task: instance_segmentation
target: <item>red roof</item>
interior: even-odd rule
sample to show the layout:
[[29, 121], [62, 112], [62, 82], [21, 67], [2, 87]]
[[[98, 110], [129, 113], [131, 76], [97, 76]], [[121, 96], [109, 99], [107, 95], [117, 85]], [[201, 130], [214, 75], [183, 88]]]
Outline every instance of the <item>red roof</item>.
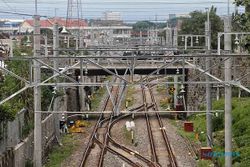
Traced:
[[[40, 20], [40, 24], [41, 28], [49, 28], [53, 27], [53, 24], [57, 22], [60, 25], [58, 26], [73, 27], [83, 27], [87, 26], [87, 22], [84, 20], [79, 20], [79, 21], [76, 19], [69, 19], [67, 22], [67, 26], [66, 24], [66, 20], [61, 18], [50, 18], [52, 19]], [[34, 26], [34, 21], [32, 20], [26, 20], [24, 21], [30, 25], [30, 26]]]
[[[51, 27], [53, 25], [47, 20], [40, 20], [40, 26], [43, 28]], [[34, 26], [34, 21], [32, 20], [25, 20], [24, 22], [28, 23], [30, 26]]]

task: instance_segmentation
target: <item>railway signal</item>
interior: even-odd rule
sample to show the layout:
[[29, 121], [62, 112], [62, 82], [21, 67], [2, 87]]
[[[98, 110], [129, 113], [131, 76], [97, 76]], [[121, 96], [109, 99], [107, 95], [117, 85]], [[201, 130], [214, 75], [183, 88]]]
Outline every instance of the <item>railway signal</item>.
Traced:
[[174, 94], [175, 88], [174, 87], [170, 87], [168, 90], [169, 94], [172, 95]]

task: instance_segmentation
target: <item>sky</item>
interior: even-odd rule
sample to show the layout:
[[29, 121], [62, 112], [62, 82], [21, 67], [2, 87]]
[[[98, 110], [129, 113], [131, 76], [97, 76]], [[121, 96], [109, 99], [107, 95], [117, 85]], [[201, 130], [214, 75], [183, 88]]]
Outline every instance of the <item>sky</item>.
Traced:
[[[205, 11], [205, 8], [209, 8], [213, 5], [217, 7], [218, 15], [227, 15], [227, 4], [228, 0], [81, 0], [82, 6], [82, 17], [88, 19], [99, 18], [103, 18], [103, 13], [106, 11], [111, 11], [120, 12], [123, 19], [127, 21], [144, 20], [164, 20], [168, 19], [168, 14], [187, 14], [192, 11], [196, 10]], [[67, 8], [68, 0], [37, 0], [38, 4], [38, 14], [50, 17], [56, 16], [65, 17], [67, 16]], [[35, 0], [0, 0], [0, 12], [4, 11], [11, 12], [23, 13], [33, 15], [35, 12]], [[23, 16], [17, 15], [12, 14], [0, 13], [0, 18], [27, 18], [27, 16]], [[230, 2], [230, 10], [232, 13], [235, 9], [234, 5], [232, 4], [233, 0], [229, 0]], [[76, 11], [76, 5], [78, 0], [70, 0], [73, 1], [74, 11]], [[78, 12], [73, 12], [75, 18]]]

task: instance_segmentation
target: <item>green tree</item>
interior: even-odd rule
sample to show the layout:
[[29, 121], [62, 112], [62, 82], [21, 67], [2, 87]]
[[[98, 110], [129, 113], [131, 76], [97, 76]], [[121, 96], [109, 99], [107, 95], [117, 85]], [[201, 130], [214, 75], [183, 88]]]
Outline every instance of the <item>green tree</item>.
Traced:
[[145, 32], [149, 29], [154, 27], [157, 25], [155, 23], [148, 21], [140, 21], [136, 22], [133, 26], [133, 30], [137, 32], [141, 32], [139, 31]]
[[[14, 119], [15, 118], [15, 114], [18, 112], [23, 108], [27, 108], [28, 110], [32, 110], [33, 107], [32, 102], [32, 90], [28, 89], [5, 103], [4, 104], [0, 106], [0, 117], [1, 117], [0, 121], [10, 121]], [[7, 73], [5, 73], [4, 77], [1, 78], [2, 82], [0, 82], [0, 99], [3, 99], [11, 95], [25, 86], [25, 83], [15, 78]], [[4, 61], [7, 66], [8, 70], [9, 70], [22, 77], [28, 80], [29, 76], [29, 63], [26, 61], [22, 61], [15, 60], [11, 61]], [[32, 51], [29, 47], [22, 47], [14, 49], [14, 55], [17, 57], [21, 57], [22, 53], [26, 53], [28, 55], [32, 55]]]
[[[235, 4], [238, 6], [246, 7], [245, 8], [245, 13], [239, 14], [237, 11], [233, 16], [233, 24], [234, 30], [238, 31], [242, 31], [249, 32], [250, 30], [250, 0], [235, 0]], [[248, 36], [244, 39], [244, 43], [242, 44], [249, 52], [250, 50], [250, 36]]]
[[[183, 22], [181, 26], [181, 32], [180, 30], [179, 34], [185, 34], [204, 35], [205, 33], [205, 21], [207, 21], [207, 13], [205, 12], [198, 11], [194, 11], [190, 13], [191, 18], [183, 18]], [[216, 8], [212, 6], [209, 13], [210, 14], [211, 32], [211, 45], [212, 49], [216, 49], [217, 47], [217, 33], [223, 31], [223, 22], [220, 17], [216, 14], [217, 10]], [[206, 40], [202, 40], [201, 42], [203, 46], [205, 41]]]

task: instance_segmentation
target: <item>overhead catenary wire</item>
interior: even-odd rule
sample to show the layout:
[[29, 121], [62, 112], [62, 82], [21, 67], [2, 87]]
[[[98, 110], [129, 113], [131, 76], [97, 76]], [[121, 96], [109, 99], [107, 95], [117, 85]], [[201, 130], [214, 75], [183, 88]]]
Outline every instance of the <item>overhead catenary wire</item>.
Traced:
[[11, 10], [15, 10], [5, 1], [7, 0], [0, 0]]
[[[168, 18], [168, 14], [175, 13], [181, 13], [186, 14], [192, 11], [184, 11], [181, 9], [169, 7], [169, 5], [179, 6], [177, 5], [192, 5], [192, 8], [196, 6], [201, 9], [201, 5], [207, 6], [214, 5], [226, 5], [227, 1], [217, 1], [219, 0], [213, 1], [214, 0], [201, 1], [195, 0], [187, 2], [169, 1], [136, 1], [137, 2], [132, 1], [128, 2], [129, 1], [112, 1], [106, 0], [101, 2], [93, 1], [86, 1], [82, 2], [82, 6], [83, 12], [82, 14], [85, 18], [90, 19], [103, 17], [103, 12], [108, 11], [116, 11], [121, 13], [123, 17], [123, 20], [128, 21], [148, 20], [152, 21], [155, 19], [149, 17], [156, 14], [160, 17], [158, 20], [165, 20]], [[57, 5], [56, 7], [60, 6], [61, 9], [58, 15], [65, 16], [66, 7], [67, 3], [63, 0], [47, 1], [49, 0], [40, 0], [36, 3], [38, 3], [38, 9], [39, 13], [48, 17], [54, 17], [54, 9], [53, 5]], [[27, 10], [32, 12], [33, 6], [33, 2], [26, 0], [22, 1], [16, 0], [3, 0], [10, 5], [15, 6], [15, 11], [18, 13], [12, 13], [22, 16], [33, 16], [33, 14], [26, 13]], [[132, 16], [138, 17], [138, 19], [131, 19]], [[5, 14], [11, 14], [12, 10]], [[143, 9], [139, 6], [143, 4]], [[46, 10], [42, 9], [46, 6]], [[5, 12], [7, 10], [1, 9]], [[221, 9], [217, 11], [222, 11]], [[5, 17], [9, 17], [8, 15]], [[220, 8], [219, 6], [216, 7]], [[142, 11], [140, 10], [145, 9]]]

